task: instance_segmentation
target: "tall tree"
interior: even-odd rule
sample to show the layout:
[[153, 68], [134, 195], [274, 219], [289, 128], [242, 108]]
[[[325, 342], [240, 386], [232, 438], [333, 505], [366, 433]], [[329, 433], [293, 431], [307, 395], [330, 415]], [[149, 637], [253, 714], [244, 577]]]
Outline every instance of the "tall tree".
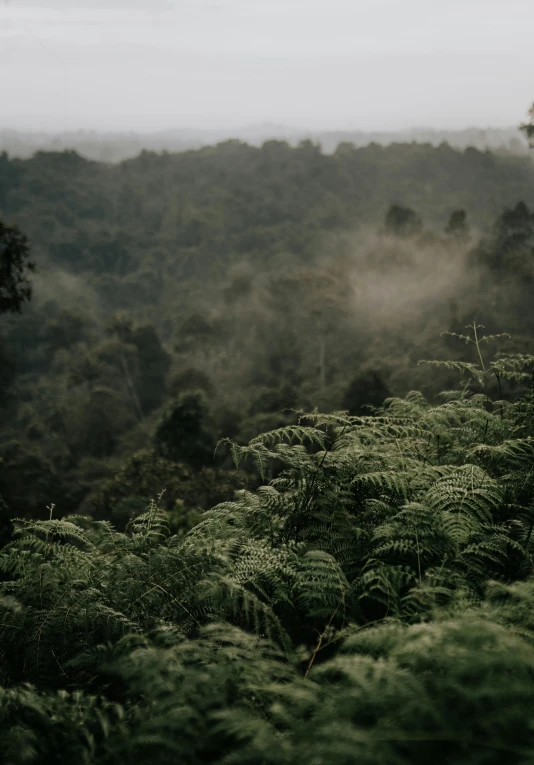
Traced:
[[23, 303], [30, 300], [32, 293], [32, 287], [28, 278], [28, 272], [35, 270], [35, 265], [30, 259], [30, 251], [27, 237], [15, 226], [11, 227], [7, 226], [0, 221], [0, 314], [7, 313], [20, 313]]
[[452, 238], [462, 238], [468, 235], [469, 231], [466, 218], [467, 218], [465, 210], [459, 209], [452, 212], [445, 230], [445, 233]]
[[408, 237], [416, 235], [422, 231], [422, 222], [418, 215], [410, 208], [393, 204], [389, 209], [386, 215], [385, 222], [385, 232], [393, 236], [400, 237]]
[[215, 446], [215, 441], [207, 401], [201, 391], [194, 392], [189, 391], [180, 395], [163, 415], [156, 429], [154, 440], [157, 454], [165, 458], [177, 462], [184, 462], [194, 467], [213, 464], [213, 457]]
[[525, 134], [531, 146], [534, 147], [534, 103], [530, 109], [528, 114], [529, 118], [528, 122], [521, 124], [520, 128]]

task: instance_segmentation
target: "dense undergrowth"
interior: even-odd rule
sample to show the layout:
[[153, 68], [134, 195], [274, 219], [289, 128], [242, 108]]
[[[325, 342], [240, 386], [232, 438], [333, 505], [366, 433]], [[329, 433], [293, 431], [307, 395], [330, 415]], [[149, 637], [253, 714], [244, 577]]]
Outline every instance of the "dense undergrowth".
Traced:
[[[53, 505], [47, 521], [18, 520], [13, 540], [0, 551], [0, 742], [6, 763], [153, 763], [288, 764], [520, 763], [534, 763], [531, 714], [534, 697], [534, 537], [534, 403], [529, 385], [532, 356], [483, 358], [484, 341], [475, 325], [467, 339], [480, 354], [478, 364], [452, 363], [472, 381], [432, 406], [418, 393], [387, 401], [373, 416], [355, 417], [344, 413], [303, 415], [298, 424], [256, 437], [246, 447], [228, 443], [235, 460], [253, 459], [265, 483], [255, 492], [238, 491], [234, 500], [215, 507], [185, 536], [171, 535], [168, 514], [156, 500], [121, 533], [108, 522], [76, 516], [55, 521]], [[525, 391], [514, 403], [492, 394], [512, 380]]]

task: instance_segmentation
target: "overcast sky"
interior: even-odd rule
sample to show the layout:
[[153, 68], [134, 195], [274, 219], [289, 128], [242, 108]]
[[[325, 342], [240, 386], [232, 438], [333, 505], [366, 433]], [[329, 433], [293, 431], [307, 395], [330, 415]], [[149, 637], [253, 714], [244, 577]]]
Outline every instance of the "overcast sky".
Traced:
[[0, 127], [43, 129], [78, 129], [157, 130], [178, 127], [224, 127], [268, 121], [313, 128], [401, 129], [416, 126], [455, 128], [470, 126], [507, 126], [519, 123], [534, 99], [534, 0], [0, 0]]

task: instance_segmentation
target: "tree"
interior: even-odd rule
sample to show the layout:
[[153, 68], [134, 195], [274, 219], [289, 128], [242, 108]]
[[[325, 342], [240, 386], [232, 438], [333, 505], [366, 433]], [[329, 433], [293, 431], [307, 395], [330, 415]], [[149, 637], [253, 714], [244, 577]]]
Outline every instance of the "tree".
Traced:
[[421, 232], [422, 228], [422, 222], [418, 215], [412, 209], [394, 204], [389, 209], [386, 215], [385, 224], [385, 229], [388, 234], [399, 237], [408, 237], [413, 236]]
[[34, 271], [35, 265], [30, 259], [30, 251], [27, 238], [16, 226], [8, 227], [0, 221], [0, 314], [7, 313], [20, 313], [23, 303], [30, 300], [32, 293], [32, 287], [27, 277], [29, 271]]
[[142, 410], [145, 414], [161, 404], [166, 388], [166, 379], [171, 363], [171, 357], [165, 350], [156, 331], [152, 325], [137, 327], [133, 333], [131, 342], [137, 349], [137, 358], [139, 371], [136, 383], [136, 390]]
[[520, 125], [520, 130], [524, 132], [531, 147], [534, 147], [534, 103], [529, 110], [529, 121]]
[[391, 393], [381, 376], [380, 372], [374, 370], [370, 370], [365, 372], [358, 374], [352, 381], [344, 396], [342, 407], [346, 410], [353, 416], [367, 416], [372, 414], [372, 408], [381, 406]]
[[2, 342], [0, 342], [0, 405], [4, 404], [4, 398], [5, 394], [16, 377], [16, 368], [14, 359], [7, 350]]
[[465, 210], [461, 209], [453, 211], [449, 219], [445, 232], [449, 236], [455, 238], [464, 238], [469, 232], [469, 228], [467, 224]]
[[494, 228], [494, 244], [493, 251], [496, 266], [507, 269], [511, 273], [518, 274], [520, 266], [522, 275], [525, 276], [524, 267], [529, 271], [534, 253], [534, 215], [524, 202], [519, 202], [514, 208], [505, 209], [497, 221]]
[[[170, 355], [163, 349], [159, 336], [152, 325], [144, 325], [134, 329], [132, 321], [125, 312], [118, 312], [113, 316], [105, 332], [114, 339], [115, 346], [107, 345], [111, 350], [109, 362], [117, 360], [128, 386], [129, 394], [133, 399], [140, 420], [148, 413], [160, 404], [166, 389], [166, 377], [170, 367]], [[106, 346], [102, 343], [100, 347], [104, 352]]]
[[182, 393], [163, 415], [156, 429], [154, 440], [157, 453], [164, 458], [179, 462], [184, 462], [194, 467], [200, 467], [207, 464], [213, 464], [213, 457], [215, 446], [215, 440], [212, 431], [207, 402], [201, 391], [189, 392]]
[[[344, 274], [333, 268], [329, 270], [318, 268], [299, 268], [276, 277], [271, 280], [269, 300], [271, 308], [276, 315], [284, 317], [283, 333], [286, 347], [291, 343], [287, 328], [305, 338], [309, 337], [311, 342], [307, 350], [315, 360], [314, 365], [318, 373], [319, 388], [323, 390], [327, 382], [331, 354], [330, 340], [339, 335], [344, 320], [349, 316], [353, 298], [353, 290], [350, 281], [344, 278]], [[295, 343], [295, 350], [293, 354], [294, 366], [291, 375], [295, 384], [299, 381], [300, 355], [304, 356], [305, 348]], [[277, 360], [271, 357], [270, 361], [276, 365]]]
[[[46, 507], [47, 503], [57, 501], [59, 490], [59, 483], [58, 476], [51, 461], [37, 446], [25, 443], [22, 439], [12, 439], [3, 441], [0, 448], [0, 496], [8, 507], [12, 517], [46, 517], [47, 513]], [[5, 519], [8, 512], [4, 507], [2, 511]]]
[[201, 314], [195, 313], [187, 317], [182, 323], [175, 344], [175, 350], [179, 353], [186, 353], [199, 350], [206, 351], [213, 338], [214, 332], [213, 328], [209, 320]]

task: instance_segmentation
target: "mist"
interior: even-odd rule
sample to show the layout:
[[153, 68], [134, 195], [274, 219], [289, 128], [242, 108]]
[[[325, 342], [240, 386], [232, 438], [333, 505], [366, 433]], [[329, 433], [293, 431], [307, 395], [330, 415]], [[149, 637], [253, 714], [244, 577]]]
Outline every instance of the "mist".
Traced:
[[420, 126], [451, 130], [475, 126], [505, 127], [513, 124], [529, 100], [534, 59], [529, 31], [530, 5], [524, 0], [514, 0], [507, 4], [477, 0], [466, 5], [456, 1], [431, 6], [421, 0], [368, 2], [278, 0], [267, 4], [261, 1], [217, 0], [210, 2], [125, 2], [80, 4], [72, 1], [27, 0], [0, 5], [0, 70], [10, 73], [0, 81], [1, 128], [60, 131], [81, 129], [155, 131], [182, 128], [231, 128], [248, 123], [279, 122], [301, 130], [343, 130], [398, 131]]

